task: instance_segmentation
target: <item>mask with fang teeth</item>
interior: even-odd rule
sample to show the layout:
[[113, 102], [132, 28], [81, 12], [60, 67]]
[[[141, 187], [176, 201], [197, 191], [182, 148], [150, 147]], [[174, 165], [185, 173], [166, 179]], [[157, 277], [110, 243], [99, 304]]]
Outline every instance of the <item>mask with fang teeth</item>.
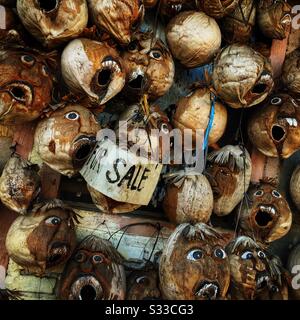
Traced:
[[122, 55], [127, 76], [125, 90], [125, 94], [128, 99], [138, 101], [142, 94], [146, 93], [150, 100], [155, 100], [165, 94], [169, 90], [173, 83], [175, 70], [172, 57], [168, 49], [159, 38], [152, 44], [152, 32], [145, 33], [139, 32], [133, 36], [132, 42], [128, 45], [126, 50]]
[[230, 280], [230, 271], [228, 258], [224, 250], [224, 248], [228, 241], [225, 234], [203, 223], [199, 223], [194, 225], [185, 223], [178, 226], [169, 238], [164, 249], [160, 259], [159, 268], [160, 284], [162, 292], [162, 296], [166, 299], [177, 300], [202, 300], [223, 299], [227, 292]]
[[300, 93], [300, 47], [289, 54], [286, 58], [283, 66], [282, 75], [282, 81], [285, 87], [293, 93], [297, 94], [298, 96]]
[[292, 22], [291, 15], [291, 6], [284, 0], [260, 0], [258, 6], [257, 13], [257, 17], [258, 25], [263, 34], [269, 38], [282, 40], [286, 37], [286, 33], [288, 30]]
[[239, 1], [240, 0], [202, 0], [200, 1], [196, 0], [197, 6], [200, 10], [202, 10], [208, 15], [217, 19], [225, 16], [233, 12], [238, 5]]
[[271, 258], [268, 252], [264, 251], [264, 248], [252, 239], [246, 236], [240, 236], [231, 242], [230, 242], [226, 248], [230, 263], [231, 280], [228, 295], [233, 300], [244, 300], [264, 299], [262, 298], [270, 299], [278, 297], [281, 299], [285, 299], [286, 295], [286, 289], [282, 282], [282, 272], [279, 259], [278, 257]]
[[258, 150], [269, 157], [278, 157], [287, 158], [300, 148], [300, 102], [287, 94], [276, 94], [278, 95], [271, 96], [267, 103], [254, 113], [249, 122], [248, 127], [248, 134], [251, 141]]
[[91, 235], [85, 238], [77, 247], [72, 257], [67, 264], [61, 277], [58, 290], [58, 298], [64, 300], [122, 300], [125, 298], [126, 286], [126, 280], [122, 257], [109, 241]]
[[67, 261], [75, 247], [76, 243], [76, 239], [74, 221], [78, 222], [75, 214], [71, 209], [66, 206], [59, 200], [52, 200], [47, 202], [35, 205], [32, 211], [25, 216], [20, 216], [14, 221], [9, 230], [6, 239], [6, 248], [11, 259], [21, 266], [27, 272], [41, 276], [50, 271], [55, 270]]
[[38, 118], [51, 101], [52, 97], [53, 82], [53, 78], [47, 65], [47, 58], [35, 52], [20, 48], [7, 48], [0, 46], [0, 73], [6, 76], [1, 76], [0, 81], [0, 123], [7, 125], [13, 125], [34, 120]]
[[127, 45], [131, 40], [132, 34], [137, 31], [144, 18], [144, 4], [139, 0], [108, 0], [104, 1], [92, 0], [88, 0], [91, 15], [95, 23], [100, 29], [104, 30], [114, 38], [115, 38], [118, 43], [122, 45]]
[[88, 19], [88, 8], [85, 0], [17, 0], [17, 8], [18, 14], [24, 26], [34, 37], [46, 47], [54, 47], [60, 44], [68, 41], [79, 36], [87, 25]]
[[251, 159], [247, 149], [243, 154], [243, 149], [239, 146], [234, 146], [228, 145], [216, 151], [214, 151], [208, 155], [208, 165], [206, 170], [207, 174], [206, 175], [211, 184], [214, 196], [214, 207], [213, 212], [220, 216], [228, 215], [244, 197], [244, 192], [249, 188], [252, 167], [251, 164]]
[[247, 195], [248, 200], [243, 203], [241, 211], [239, 224], [243, 234], [255, 237], [256, 240], [264, 243], [268, 243], [281, 238], [289, 232], [292, 222], [292, 214], [288, 204], [284, 197], [276, 190], [276, 184], [271, 180], [265, 179], [256, 185], [252, 185], [249, 189]]
[[38, 123], [35, 134], [34, 142], [34, 146], [44, 163], [64, 175], [71, 176], [75, 175], [81, 168], [87, 159], [93, 148], [96, 142], [96, 135], [100, 127], [94, 115], [86, 108], [80, 105], [74, 104], [68, 104], [65, 107], [54, 112], [49, 117], [42, 120]]
[[125, 74], [122, 60], [117, 51], [106, 43], [94, 41], [88, 39], [80, 38], [70, 42], [63, 51], [61, 59], [62, 73], [64, 79], [70, 90], [76, 94], [80, 94], [88, 97], [91, 103], [97, 106], [103, 105], [121, 91], [125, 83]]
[[271, 65], [269, 60], [251, 48], [247, 46], [239, 44], [235, 44], [224, 48], [218, 55], [215, 60], [215, 64], [212, 77], [213, 79], [213, 85], [218, 97], [230, 106], [234, 108], [250, 107], [258, 104], [264, 100], [272, 90], [274, 84], [272, 76], [273, 76]]

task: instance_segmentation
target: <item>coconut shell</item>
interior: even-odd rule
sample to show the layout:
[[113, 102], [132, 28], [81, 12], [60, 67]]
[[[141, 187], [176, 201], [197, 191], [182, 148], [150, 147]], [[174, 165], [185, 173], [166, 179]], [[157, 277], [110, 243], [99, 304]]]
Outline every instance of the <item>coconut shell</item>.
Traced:
[[[177, 102], [176, 107], [176, 111], [173, 117], [173, 123], [175, 128], [179, 128], [184, 134], [184, 129], [193, 129], [193, 142], [196, 143], [196, 130], [198, 129], [203, 131], [203, 136], [209, 122], [209, 118], [211, 110], [211, 104], [210, 91], [206, 88], [196, 89], [192, 94], [182, 98]], [[216, 143], [222, 136], [226, 128], [227, 122], [227, 111], [225, 106], [221, 102], [217, 101], [215, 104], [215, 112], [212, 127], [210, 132], [208, 141], [209, 145]]]
[[[287, 267], [288, 270], [292, 275], [294, 277], [298, 275], [299, 275], [300, 256], [300, 246], [299, 244], [295, 246], [290, 253], [288, 258]], [[298, 289], [291, 289], [291, 298], [293, 299], [300, 300], [300, 288]], [[296, 281], [298, 286], [299, 286], [299, 276], [298, 277], [298, 281]], [[299, 268], [296, 268], [296, 273], [294, 269], [296, 265]], [[293, 286], [293, 281], [292, 283], [292, 288]], [[291, 280], [294, 281], [296, 280]]]
[[194, 176], [187, 176], [183, 177], [184, 180], [181, 186], [179, 187], [171, 183], [167, 186], [166, 194], [163, 200], [163, 208], [170, 221], [179, 224], [187, 222], [190, 223], [196, 223], [201, 222], [206, 223], [209, 221], [213, 207], [213, 195], [211, 187], [207, 179], [204, 175], [198, 175]]
[[208, 16], [204, 12], [186, 11], [178, 14], [170, 21], [166, 28], [166, 35], [170, 50], [175, 58], [179, 60], [181, 64], [188, 68], [192, 68], [201, 66], [210, 62], [221, 46], [221, 33], [218, 25], [214, 19]]
[[300, 94], [300, 49], [296, 49], [287, 56], [284, 63], [282, 73], [282, 80], [283, 84], [287, 87], [287, 89], [296, 94]]
[[233, 12], [236, 8], [238, 6], [239, 0], [202, 0], [200, 1], [196, 1], [198, 7], [208, 15], [214, 18], [218, 19], [223, 17]]
[[290, 184], [290, 192], [292, 199], [294, 203], [300, 211], [300, 165], [298, 165], [294, 170], [291, 177]]

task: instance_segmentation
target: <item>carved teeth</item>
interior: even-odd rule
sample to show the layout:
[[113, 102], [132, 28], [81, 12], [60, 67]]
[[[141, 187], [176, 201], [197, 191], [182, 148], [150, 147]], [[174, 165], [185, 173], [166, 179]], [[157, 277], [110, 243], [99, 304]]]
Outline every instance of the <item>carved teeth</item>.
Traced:
[[258, 286], [262, 284], [264, 280], [265, 281], [268, 282], [269, 280], [269, 276], [264, 276], [260, 277], [257, 281], [257, 284]]
[[207, 283], [198, 290], [195, 295], [198, 296], [206, 297], [208, 293], [212, 290], [213, 290], [213, 295], [209, 297], [209, 298], [213, 300], [216, 299], [218, 291], [218, 286], [212, 283]]
[[121, 69], [116, 61], [112, 60], [108, 60], [103, 62], [102, 61], [102, 66], [106, 68], [110, 68], [114, 70], [114, 71], [119, 73], [120, 71], [121, 73]]
[[285, 119], [289, 125], [293, 127], [297, 127], [298, 123], [296, 119], [294, 118], [285, 118]]
[[259, 207], [260, 211], [261, 211], [269, 213], [273, 215], [275, 215], [276, 211], [275, 208], [274, 208], [270, 206], [266, 206], [262, 205]]
[[180, 4], [176, 5], [172, 5], [171, 7], [172, 9], [177, 11], [177, 12], [181, 11], [182, 7], [182, 5]]

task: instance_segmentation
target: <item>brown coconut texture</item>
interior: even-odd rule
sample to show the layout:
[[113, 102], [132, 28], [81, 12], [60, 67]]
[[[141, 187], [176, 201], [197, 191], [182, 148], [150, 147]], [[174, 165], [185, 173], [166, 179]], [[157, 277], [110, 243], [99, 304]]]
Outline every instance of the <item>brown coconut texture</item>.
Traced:
[[298, 165], [294, 170], [291, 177], [290, 184], [290, 194], [294, 203], [300, 211], [300, 165]]
[[238, 5], [234, 11], [230, 14], [222, 19], [220, 22], [223, 38], [226, 42], [231, 43], [247, 43], [250, 39], [253, 32], [253, 29], [255, 25], [256, 15], [256, 5], [255, 0], [240, 0]]
[[263, 101], [271, 91], [274, 86], [272, 68], [269, 60], [248, 46], [240, 44], [235, 44], [224, 48], [218, 55], [216, 58], [212, 77], [214, 89], [221, 100], [230, 106], [234, 108], [250, 107]]
[[284, 63], [282, 73], [282, 80], [283, 84], [287, 87], [287, 89], [296, 94], [300, 94], [300, 49], [296, 49], [287, 56]]
[[294, 98], [287, 94], [275, 94], [271, 96], [263, 107], [256, 111], [250, 119], [248, 126], [248, 136], [253, 145], [262, 153], [269, 157], [276, 157], [287, 158], [289, 157], [300, 148], [300, 103], [295, 100]]
[[170, 21], [166, 28], [166, 35], [170, 50], [175, 58], [179, 60], [181, 64], [188, 68], [192, 68], [201, 66], [210, 62], [221, 46], [221, 32], [219, 27], [215, 20], [207, 15], [203, 12], [190, 11], [186, 11], [178, 14]]
[[3, 204], [8, 207], [8, 208], [21, 214], [26, 214], [28, 209], [32, 204], [38, 195], [40, 191], [40, 178], [38, 174], [39, 167], [30, 163], [14, 153], [8, 161], [4, 169], [0, 178], [0, 198]]
[[209, 221], [213, 208], [213, 195], [211, 187], [207, 179], [204, 175], [198, 175], [194, 176], [187, 176], [183, 178], [184, 180], [183, 184], [179, 187], [171, 183], [167, 187], [166, 194], [163, 200], [163, 208], [170, 221], [179, 224], [187, 222], [190, 223], [196, 223], [201, 222], [206, 223]]
[[[184, 134], [184, 129], [193, 129], [193, 142], [196, 143], [196, 131], [197, 129], [202, 131], [204, 137], [204, 133], [207, 128], [209, 122], [209, 118], [211, 110], [211, 95], [209, 89], [205, 88], [200, 88], [195, 90], [192, 94], [182, 98], [177, 102], [176, 107], [176, 111], [174, 115], [173, 120], [174, 127], [179, 128]], [[215, 112], [212, 127], [210, 132], [208, 141], [209, 145], [217, 142], [221, 138], [225, 131], [227, 123], [227, 110], [225, 106], [220, 102], [216, 100], [215, 107]]]
[[292, 21], [291, 16], [291, 7], [286, 1], [282, 0], [260, 0], [257, 7], [257, 22], [260, 29], [265, 36], [274, 39], [282, 40], [286, 37], [286, 33], [290, 27]]
[[9, 159], [11, 155], [11, 147], [13, 142], [14, 128], [15, 127], [8, 127], [0, 125], [0, 151], [1, 149], [0, 158], [0, 172], [1, 174], [4, 167]]
[[89, 191], [93, 202], [99, 209], [102, 213], [109, 214], [116, 214], [127, 213], [132, 212], [136, 210], [140, 207], [140, 205], [127, 203], [123, 202], [120, 202], [108, 197], [95, 189], [89, 185], [87, 185]]
[[236, 8], [238, 6], [239, 0], [202, 0], [200, 1], [196, 1], [197, 5], [198, 8], [203, 11], [208, 15], [214, 18], [218, 19], [223, 17], [233, 12]]
[[79, 36], [87, 25], [88, 19], [88, 8], [85, 0], [62, 0], [58, 1], [40, 0], [39, 1], [33, 0], [17, 0], [17, 8], [18, 14], [24, 26], [34, 37], [46, 47], [52, 48]]
[[[295, 246], [291, 251], [288, 258], [287, 267], [288, 270], [292, 275], [299, 274], [300, 256], [300, 244], [299, 244]], [[290, 297], [291, 299], [300, 300], [300, 289], [291, 289], [290, 292]], [[295, 266], [299, 266], [297, 267], [295, 268]], [[295, 270], [296, 269], [296, 273]]]

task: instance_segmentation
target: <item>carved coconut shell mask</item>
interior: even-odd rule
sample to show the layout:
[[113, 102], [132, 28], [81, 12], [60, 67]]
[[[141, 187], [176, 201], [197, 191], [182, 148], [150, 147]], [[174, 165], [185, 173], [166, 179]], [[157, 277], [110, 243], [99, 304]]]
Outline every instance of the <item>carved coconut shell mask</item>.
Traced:
[[250, 155], [246, 149], [243, 150], [240, 146], [235, 146], [229, 145], [220, 149], [220, 150], [211, 152], [207, 158], [208, 162], [207, 171], [207, 177], [212, 187], [214, 198], [214, 205], [213, 212], [219, 216], [223, 216], [230, 213], [242, 199], [250, 184], [251, 170], [252, 168]]
[[122, 265], [123, 259], [118, 252], [109, 241], [90, 235], [81, 242], [76, 249], [72, 257], [66, 266], [61, 278], [58, 293], [58, 297], [63, 300], [124, 300], [126, 291], [126, 280], [124, 268]]
[[54, 200], [35, 205], [34, 209], [27, 215], [18, 217], [11, 226], [6, 237], [6, 248], [12, 260], [24, 268], [25, 271], [39, 275], [43, 275], [46, 271], [50, 271], [67, 261], [75, 247], [76, 243], [74, 220], [77, 221], [75, 213], [71, 209], [67, 207], [59, 200]]
[[62, 74], [64, 80], [72, 92], [76, 94], [87, 96], [91, 102], [97, 106], [102, 105], [108, 101], [116, 95], [122, 90], [125, 83], [125, 74], [122, 60], [117, 51], [106, 43], [94, 41], [88, 39], [80, 38], [70, 42], [65, 48], [62, 54], [61, 60]]
[[157, 270], [152, 269], [150, 270], [143, 270], [135, 271], [131, 272], [127, 280], [127, 291], [126, 300], [161, 300], [161, 293], [159, 287], [159, 278]]
[[230, 278], [230, 271], [228, 258], [224, 250], [225, 242], [221, 234], [207, 225], [201, 223], [193, 225], [185, 223], [178, 226], [169, 238], [163, 251], [160, 261], [159, 271], [162, 294], [164, 298], [175, 300], [186, 300], [221, 299], [225, 297], [229, 286]]
[[291, 13], [291, 6], [284, 0], [260, 0], [257, 8], [257, 17], [258, 25], [263, 34], [269, 38], [282, 40], [286, 37], [286, 33], [290, 26], [292, 21], [290, 13]]
[[17, 0], [17, 9], [19, 17], [27, 30], [39, 41], [46, 47], [54, 47], [62, 43], [70, 40], [80, 35], [80, 34], [87, 25], [88, 19], [88, 8], [85, 0]]
[[287, 94], [277, 94], [272, 96], [263, 107], [256, 111], [250, 119], [248, 126], [248, 133], [250, 140], [258, 150], [267, 156], [272, 157], [278, 157], [287, 158], [300, 148], [300, 100], [297, 100]]
[[71, 176], [76, 174], [81, 168], [87, 159], [95, 144], [96, 140], [96, 135], [100, 127], [94, 115], [88, 109], [76, 104], [71, 104], [52, 113], [50, 117], [39, 122], [35, 132], [34, 145], [41, 158], [48, 166], [64, 175]]
[[145, 92], [150, 100], [155, 100], [167, 93], [173, 83], [175, 71], [174, 63], [170, 52], [160, 39], [155, 39], [153, 43], [152, 32], [145, 33], [139, 32], [133, 36], [132, 40], [125, 51], [122, 56], [124, 63], [126, 74], [126, 79], [125, 94], [127, 98], [137, 101]]
[[268, 295], [268, 299], [281, 290], [280, 283], [281, 272], [275, 260], [270, 259], [267, 252], [251, 238], [244, 236], [240, 236], [231, 242], [226, 248], [230, 264], [231, 278], [229, 293], [230, 298], [234, 300], [250, 300], [259, 299], [259, 295]]
[[300, 183], [300, 167], [298, 164], [296, 168], [295, 168], [291, 177], [290, 184], [290, 194], [294, 203], [300, 211], [300, 191], [299, 187]]
[[239, 1], [240, 0], [202, 0], [198, 1], [196, 0], [197, 6], [202, 10], [208, 15], [217, 19], [225, 16], [233, 12], [238, 5]]
[[266, 180], [259, 183], [260, 184], [249, 186], [248, 195], [249, 203], [243, 203], [241, 211], [239, 224], [241, 229], [244, 234], [250, 236], [263, 243], [269, 243], [281, 238], [289, 232], [292, 222], [292, 213], [286, 200], [279, 192], [276, 188], [276, 186], [272, 180]]
[[92, 0], [87, 0], [90, 8], [91, 15], [94, 21], [99, 28], [109, 33], [112, 37], [116, 39], [119, 44], [124, 45], [128, 44], [131, 40], [132, 34], [137, 31], [144, 18], [144, 6], [140, 0], [108, 0], [104, 1]]
[[23, 159], [19, 155], [14, 154], [8, 161], [2, 173], [0, 180], [0, 198], [3, 204], [4, 204], [9, 208], [21, 214], [25, 214], [32, 203], [38, 195], [40, 191], [40, 179], [38, 173], [38, 166], [31, 164], [30, 162]]
[[53, 78], [47, 65], [47, 57], [26, 49], [18, 48], [6, 48], [2, 46], [0, 49], [0, 74], [2, 75], [0, 81], [0, 123], [7, 125], [12, 125], [31, 121], [38, 118], [51, 101], [52, 97], [53, 82]]
[[296, 49], [286, 57], [283, 67], [282, 74], [282, 79], [283, 83], [287, 88], [289, 90], [293, 93], [298, 94], [300, 94], [300, 49]]
[[251, 48], [247, 46], [239, 44], [236, 44], [223, 48], [216, 58], [212, 77], [213, 79], [213, 86], [219, 98], [233, 108], [251, 107], [263, 101], [272, 90], [274, 83], [272, 77], [272, 69], [269, 60]]

